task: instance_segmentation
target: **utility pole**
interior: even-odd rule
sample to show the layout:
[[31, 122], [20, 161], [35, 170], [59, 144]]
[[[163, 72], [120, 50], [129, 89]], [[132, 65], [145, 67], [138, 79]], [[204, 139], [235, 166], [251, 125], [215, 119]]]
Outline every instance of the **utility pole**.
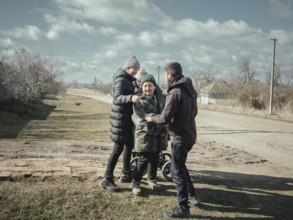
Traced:
[[160, 84], [160, 66], [158, 66], [158, 87]]
[[273, 40], [273, 53], [272, 64], [271, 79], [270, 94], [270, 99], [269, 114], [272, 114], [272, 110], [273, 98], [273, 91], [274, 77], [275, 61], [275, 52], [277, 39], [275, 38], [271, 39], [272, 42]]

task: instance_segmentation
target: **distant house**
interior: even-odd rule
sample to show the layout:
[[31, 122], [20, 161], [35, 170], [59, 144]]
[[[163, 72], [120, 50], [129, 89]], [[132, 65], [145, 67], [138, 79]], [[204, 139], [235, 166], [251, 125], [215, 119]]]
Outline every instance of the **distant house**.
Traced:
[[227, 83], [224, 81], [220, 81], [218, 82], [214, 82], [200, 89], [200, 103], [205, 104], [232, 104], [233, 102], [232, 96], [231, 94], [231, 90]]

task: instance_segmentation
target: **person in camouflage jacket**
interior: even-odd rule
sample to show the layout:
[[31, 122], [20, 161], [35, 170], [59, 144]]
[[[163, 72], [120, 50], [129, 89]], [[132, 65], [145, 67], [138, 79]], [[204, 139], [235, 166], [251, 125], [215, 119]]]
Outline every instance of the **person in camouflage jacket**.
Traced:
[[133, 152], [137, 152], [139, 155], [139, 159], [133, 173], [132, 192], [137, 195], [141, 194], [140, 182], [142, 178], [144, 170], [145, 170], [150, 162], [150, 169], [148, 173], [148, 183], [151, 188], [155, 190], [160, 190], [161, 188], [156, 181], [158, 162], [159, 152], [167, 149], [168, 143], [167, 129], [165, 125], [153, 123], [147, 123], [144, 118], [145, 114], [150, 113], [160, 114], [164, 108], [166, 99], [166, 95], [162, 93], [161, 89], [156, 89], [156, 84], [155, 80], [153, 76], [149, 74], [143, 76], [141, 81], [142, 89], [142, 93], [137, 93], [138, 96], [142, 96], [140, 102], [133, 104], [133, 111], [132, 120], [135, 124], [134, 139], [134, 147]]

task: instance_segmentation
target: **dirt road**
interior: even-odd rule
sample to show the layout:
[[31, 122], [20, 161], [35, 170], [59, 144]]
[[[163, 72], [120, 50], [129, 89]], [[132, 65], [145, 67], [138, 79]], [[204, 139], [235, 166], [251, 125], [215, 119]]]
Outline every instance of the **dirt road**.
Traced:
[[112, 104], [112, 97], [110, 96], [100, 96], [88, 94], [79, 94], [72, 92], [67, 92], [67, 94], [72, 95], [82, 96], [85, 97], [97, 100], [110, 104]]
[[220, 112], [203, 110], [199, 109], [199, 113], [197, 118], [198, 138], [205, 137], [211, 140], [254, 154], [278, 166], [293, 168], [293, 123], [289, 123], [278, 121], [246, 116], [226, 113]]

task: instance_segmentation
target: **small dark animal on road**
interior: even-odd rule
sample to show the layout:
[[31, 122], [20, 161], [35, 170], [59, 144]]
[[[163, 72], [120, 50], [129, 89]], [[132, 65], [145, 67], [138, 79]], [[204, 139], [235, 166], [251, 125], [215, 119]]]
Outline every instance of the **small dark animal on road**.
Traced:
[[76, 103], [77, 106], [82, 104], [83, 103], [77, 102]]

